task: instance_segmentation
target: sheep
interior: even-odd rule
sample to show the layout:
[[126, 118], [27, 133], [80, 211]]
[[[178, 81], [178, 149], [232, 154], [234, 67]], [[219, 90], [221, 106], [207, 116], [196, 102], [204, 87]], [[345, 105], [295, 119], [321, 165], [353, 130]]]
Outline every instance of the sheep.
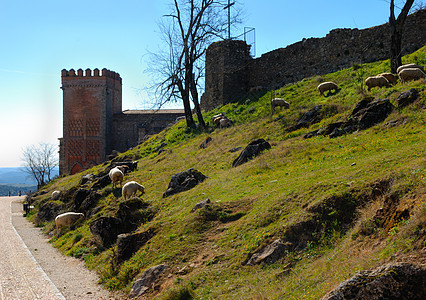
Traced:
[[417, 68], [404, 68], [406, 69], [402, 69], [398, 74], [399, 77], [402, 83], [403, 82], [410, 80], [417, 80], [422, 78], [426, 78], [426, 76], [424, 72], [421, 69]]
[[229, 119], [226, 117], [222, 117], [219, 122], [221, 128], [228, 127], [230, 127], [231, 126], [233, 122]]
[[56, 190], [52, 192], [51, 197], [52, 200], [56, 200], [59, 199], [60, 193], [60, 191]]
[[141, 191], [143, 195], [144, 193], [144, 187], [135, 181], [131, 181], [124, 184], [124, 186], [122, 188], [122, 195], [124, 200], [129, 199], [133, 196], [135, 196], [137, 191]]
[[220, 119], [225, 116], [223, 112], [222, 113], [215, 115], [212, 117], [212, 122], [217, 128], [220, 124]]
[[424, 73], [424, 69], [423, 67], [413, 63], [409, 64], [406, 64], [398, 67], [397, 70], [397, 74], [399, 74], [403, 69], [410, 68], [417, 68], [423, 71]]
[[280, 106], [281, 110], [283, 107], [287, 109], [289, 108], [289, 103], [283, 99], [281, 98], [275, 98], [271, 100], [271, 104], [272, 114], [274, 113], [275, 107]]
[[332, 89], [333, 90], [336, 92], [338, 89], [338, 87], [336, 83], [332, 82], [324, 82], [320, 84], [319, 84], [317, 88], [320, 93], [321, 97], [326, 91], [330, 91], [328, 92], [330, 93]]
[[112, 168], [109, 172], [109, 176], [112, 182], [114, 188], [118, 182], [122, 185], [123, 177], [124, 179], [124, 174], [122, 170], [120, 170], [121, 168], [120, 166]]
[[70, 227], [69, 226], [81, 218], [84, 218], [84, 213], [68, 212], [66, 213], [65, 213], [58, 215], [55, 219], [56, 228], [59, 230], [63, 227], [66, 226]]
[[369, 76], [365, 81], [366, 86], [368, 87], [368, 91], [369, 91], [374, 87], [380, 87], [384, 86], [389, 87], [389, 82], [385, 77], [381, 76]]
[[382, 73], [377, 75], [378, 76], [382, 76], [386, 78], [389, 82], [389, 83], [393, 85], [396, 84], [397, 80], [396, 76], [394, 74], [390, 73]]

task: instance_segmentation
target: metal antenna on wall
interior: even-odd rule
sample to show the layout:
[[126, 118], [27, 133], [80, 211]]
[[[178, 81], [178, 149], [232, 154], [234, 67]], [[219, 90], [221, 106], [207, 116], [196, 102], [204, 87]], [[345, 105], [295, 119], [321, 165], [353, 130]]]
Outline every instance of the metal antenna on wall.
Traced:
[[230, 3], [230, 0], [228, 0], [228, 5], [225, 6], [224, 9], [228, 9], [228, 39], [231, 39], [230, 26], [230, 24], [231, 20], [230, 22], [231, 10], [231, 6], [235, 4], [235, 2]]

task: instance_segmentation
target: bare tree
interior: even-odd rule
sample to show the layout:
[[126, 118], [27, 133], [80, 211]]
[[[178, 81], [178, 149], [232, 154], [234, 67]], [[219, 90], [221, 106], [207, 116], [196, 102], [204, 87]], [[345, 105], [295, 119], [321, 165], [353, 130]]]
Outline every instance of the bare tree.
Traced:
[[46, 182], [50, 181], [53, 169], [58, 166], [57, 147], [54, 145], [45, 143], [41, 143], [38, 145], [31, 145], [24, 148], [23, 153], [22, 159], [23, 163], [24, 171], [36, 180], [38, 187], [44, 186]]
[[[207, 47], [216, 39], [221, 38], [226, 35], [228, 24], [227, 14], [223, 11], [225, 4], [217, 0], [174, 0], [170, 6], [171, 12], [165, 16], [159, 26], [161, 35], [166, 46], [155, 53], [151, 53], [151, 63], [148, 71], [154, 76], [154, 86], [156, 102], [160, 107], [170, 101], [182, 101], [184, 107], [187, 126], [194, 128], [195, 122], [192, 116], [191, 105], [192, 101], [198, 122], [204, 130], [206, 126], [201, 111], [199, 100], [199, 90], [201, 81], [204, 76], [204, 58]], [[235, 23], [237, 18], [233, 16], [231, 23]]]
[[389, 21], [391, 32], [390, 60], [391, 62], [391, 72], [396, 73], [397, 68], [403, 64], [401, 59], [402, 55], [402, 35], [404, 23], [409, 12], [415, 0], [407, 0], [404, 5], [398, 17], [395, 19], [395, 5], [394, 0], [390, 0], [390, 16]]

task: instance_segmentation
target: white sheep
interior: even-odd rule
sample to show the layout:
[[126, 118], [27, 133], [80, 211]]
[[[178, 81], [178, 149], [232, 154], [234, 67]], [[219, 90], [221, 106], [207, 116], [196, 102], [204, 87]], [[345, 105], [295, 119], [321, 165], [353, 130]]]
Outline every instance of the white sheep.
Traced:
[[56, 228], [58, 229], [58, 230], [65, 226], [69, 226], [81, 218], [85, 217], [83, 213], [68, 212], [58, 215], [55, 219]]
[[338, 89], [338, 87], [336, 83], [332, 82], [324, 82], [320, 84], [319, 84], [317, 88], [320, 93], [321, 97], [326, 91], [330, 91], [328, 92], [330, 93], [332, 89], [333, 90], [336, 92]]
[[271, 104], [272, 114], [274, 113], [275, 107], [280, 106], [281, 110], [283, 107], [287, 109], [289, 108], [289, 103], [283, 99], [281, 98], [275, 98], [271, 100]]
[[231, 126], [233, 122], [231, 120], [226, 117], [222, 117], [219, 121], [219, 123], [221, 128], [229, 127]]
[[426, 78], [426, 76], [424, 72], [421, 69], [417, 68], [404, 68], [406, 69], [402, 69], [398, 74], [399, 78], [400, 78], [401, 82], [405, 82], [409, 80], [417, 80], [422, 78]]
[[122, 170], [120, 170], [120, 167], [113, 167], [109, 172], [109, 176], [112, 182], [114, 188], [118, 182], [122, 185], [123, 177], [124, 179], [124, 174]]
[[217, 128], [220, 124], [220, 119], [226, 116], [224, 114], [222, 111], [222, 113], [215, 115], [212, 117], [212, 122]]
[[401, 66], [397, 68], [397, 73], [400, 73], [403, 69], [410, 68], [417, 68], [423, 71], [424, 73], [424, 69], [423, 67], [413, 63], [409, 63], [411, 64], [406, 64]]
[[374, 87], [382, 87], [384, 86], [389, 87], [389, 82], [385, 77], [381, 76], [369, 76], [365, 81], [366, 86], [368, 87], [368, 91], [369, 91]]
[[124, 184], [124, 186], [122, 188], [122, 195], [124, 200], [129, 199], [133, 196], [135, 196], [137, 192], [137, 191], [141, 191], [143, 195], [144, 191], [144, 187], [135, 181], [131, 181]]
[[378, 76], [382, 76], [386, 78], [389, 82], [389, 83], [393, 85], [396, 84], [397, 80], [397, 78], [394, 74], [390, 73], [382, 73], [377, 75]]
[[52, 192], [51, 197], [52, 200], [56, 200], [59, 199], [60, 193], [60, 191], [56, 190]]

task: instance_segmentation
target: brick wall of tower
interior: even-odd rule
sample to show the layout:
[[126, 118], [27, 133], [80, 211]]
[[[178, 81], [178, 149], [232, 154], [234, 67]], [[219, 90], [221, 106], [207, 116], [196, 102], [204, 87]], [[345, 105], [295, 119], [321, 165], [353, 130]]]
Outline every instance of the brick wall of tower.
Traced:
[[119, 74], [103, 68], [102, 73], [97, 69], [92, 70], [88, 69], [84, 73], [81, 68], [76, 72], [73, 69], [69, 70], [62, 70], [63, 112], [63, 136], [60, 147], [60, 174], [73, 174], [103, 162], [112, 149], [112, 143], [111, 139], [112, 131], [112, 121], [114, 113], [121, 113], [122, 108], [121, 81]]

